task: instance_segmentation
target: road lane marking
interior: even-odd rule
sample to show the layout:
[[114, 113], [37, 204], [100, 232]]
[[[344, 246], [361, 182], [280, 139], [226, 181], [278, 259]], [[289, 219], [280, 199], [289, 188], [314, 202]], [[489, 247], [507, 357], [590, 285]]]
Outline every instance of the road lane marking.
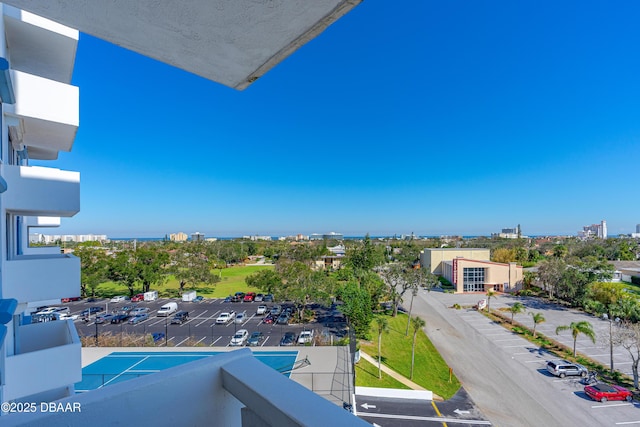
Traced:
[[621, 425], [636, 424], [640, 424], [640, 421], [629, 421], [627, 422], [617, 422], [616, 425]]
[[[442, 417], [442, 415], [437, 407], [438, 406], [434, 403], [436, 402], [432, 400], [431, 402], [434, 409], [436, 413], [439, 417]], [[444, 427], [448, 427], [446, 423], [447, 422], [442, 422], [443, 426]]]
[[429, 421], [442, 422], [445, 427], [447, 422], [459, 424], [482, 425], [491, 425], [491, 422], [484, 420], [475, 420], [467, 419], [431, 417], [418, 416], [402, 415], [396, 415], [377, 413], [373, 413], [363, 412], [359, 409], [358, 414], [359, 417], [372, 417], [394, 419], [416, 420], [421, 421]]

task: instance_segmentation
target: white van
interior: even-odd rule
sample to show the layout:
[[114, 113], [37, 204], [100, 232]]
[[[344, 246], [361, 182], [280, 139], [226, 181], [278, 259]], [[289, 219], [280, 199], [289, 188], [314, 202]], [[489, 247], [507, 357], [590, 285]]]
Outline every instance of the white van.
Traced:
[[157, 312], [157, 316], [168, 316], [174, 313], [178, 310], [178, 306], [176, 302], [171, 302], [164, 304]]

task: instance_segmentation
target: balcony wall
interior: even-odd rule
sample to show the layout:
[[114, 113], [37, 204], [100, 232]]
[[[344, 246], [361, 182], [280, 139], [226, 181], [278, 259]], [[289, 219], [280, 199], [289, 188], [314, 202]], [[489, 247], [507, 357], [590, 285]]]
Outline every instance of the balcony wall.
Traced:
[[7, 183], [7, 190], [3, 196], [4, 208], [8, 211], [30, 216], [52, 216], [69, 217], [75, 215], [80, 209], [80, 177], [79, 172], [68, 171], [52, 168], [28, 166], [2, 165], [2, 175]]
[[78, 87], [18, 71], [12, 70], [11, 74], [16, 100], [15, 105], [6, 107], [6, 114], [22, 120], [22, 143], [29, 147], [35, 147], [57, 151], [70, 151], [73, 144], [79, 123], [79, 92]]
[[7, 357], [5, 363], [5, 384], [3, 392], [3, 400], [7, 401], [63, 387], [71, 387], [82, 379], [81, 364], [81, 344], [72, 320], [41, 323], [19, 326], [16, 331], [16, 346], [17, 354]]
[[59, 403], [79, 404], [81, 412], [71, 413], [37, 413], [10, 415], [2, 418], [2, 426], [17, 426], [46, 425], [50, 427], [95, 425], [97, 419], [103, 425], [121, 424], [126, 413], [126, 425], [151, 425], [155, 427], [182, 425], [200, 425], [228, 427], [240, 426], [253, 427], [277, 426], [282, 427], [304, 426], [363, 427], [371, 425], [284, 376], [256, 359], [249, 349], [241, 349], [197, 361], [60, 400]]
[[80, 295], [80, 259], [72, 255], [50, 255], [41, 257], [27, 256], [14, 260], [5, 261], [2, 282], [2, 298], [14, 298], [20, 303], [58, 299]]

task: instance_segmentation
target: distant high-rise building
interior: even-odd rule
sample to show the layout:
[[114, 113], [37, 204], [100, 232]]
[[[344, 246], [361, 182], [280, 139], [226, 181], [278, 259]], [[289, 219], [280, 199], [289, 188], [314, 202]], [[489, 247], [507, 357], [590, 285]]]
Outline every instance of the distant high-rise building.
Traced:
[[182, 232], [177, 232], [179, 233], [174, 233], [170, 234], [170, 240], [173, 241], [179, 242], [183, 242], [188, 240], [188, 236], [186, 233]]
[[205, 240], [205, 236], [204, 234], [199, 232], [194, 232], [196, 233], [191, 234], [191, 241], [203, 241]]
[[636, 227], [636, 233], [640, 233], [640, 224], [637, 224]]
[[607, 228], [606, 221], [602, 220], [600, 224], [593, 224], [589, 226], [584, 226], [582, 231], [578, 232], [578, 236], [585, 239], [590, 238], [594, 238], [607, 239]]

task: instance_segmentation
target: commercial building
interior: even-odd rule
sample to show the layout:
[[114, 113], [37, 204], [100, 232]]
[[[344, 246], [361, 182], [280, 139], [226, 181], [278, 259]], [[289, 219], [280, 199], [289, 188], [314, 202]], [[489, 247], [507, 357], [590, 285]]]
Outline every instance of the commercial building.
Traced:
[[490, 249], [474, 248], [461, 249], [455, 248], [440, 248], [436, 249], [426, 249], [420, 252], [420, 266], [432, 273], [443, 277], [453, 284], [455, 292], [485, 292], [491, 288], [500, 292], [512, 292], [520, 289], [522, 285], [523, 269], [515, 263], [502, 263], [490, 262]]
[[[148, 425], [204, 425], [221, 426], [320, 425], [348, 426], [369, 425], [348, 412], [291, 381], [256, 360], [248, 350], [229, 353], [76, 396], [73, 385], [81, 379], [81, 346], [72, 319], [31, 324], [30, 315], [38, 306], [59, 304], [63, 298], [80, 294], [80, 261], [76, 256], [61, 254], [58, 247], [29, 247], [28, 240], [30, 228], [58, 226], [60, 217], [73, 217], [80, 209], [79, 173], [29, 165], [29, 160], [55, 160], [59, 151], [70, 151], [79, 125], [79, 88], [70, 84], [80, 30], [119, 45], [237, 89], [244, 89], [358, 4], [360, 0], [315, 0], [311, 2], [275, 2], [196, 0], [189, 2], [150, 2], [11, 0], [0, 6], [0, 99], [2, 103], [2, 122], [0, 126], [0, 214], [4, 219], [0, 224], [0, 347], [0, 402], [52, 403], [79, 405], [83, 410], [71, 414], [47, 411], [14, 414], [0, 413], [3, 425], [70, 425], [82, 425], [123, 423], [122, 413], [113, 408], [147, 408], [125, 412], [126, 423]], [[168, 84], [158, 89], [171, 94], [177, 89]], [[166, 393], [177, 388], [181, 393]]]
[[316, 233], [314, 233], [309, 236], [309, 240], [340, 240], [338, 241], [343, 240], [344, 237], [343, 234], [334, 232], [331, 232], [322, 234]]

